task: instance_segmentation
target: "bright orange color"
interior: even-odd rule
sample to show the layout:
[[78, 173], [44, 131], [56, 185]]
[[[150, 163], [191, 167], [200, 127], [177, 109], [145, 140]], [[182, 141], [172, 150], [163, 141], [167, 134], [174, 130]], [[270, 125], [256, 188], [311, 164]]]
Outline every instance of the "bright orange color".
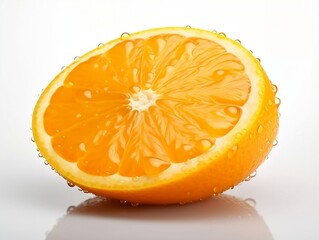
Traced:
[[270, 82], [258, 61], [245, 49], [239, 43], [226, 38], [224, 34], [217, 34], [197, 29], [183, 28], [164, 28], [145, 31], [120, 38], [95, 49], [78, 59], [59, 74], [44, 91], [36, 105], [33, 117], [33, 125], [34, 137], [40, 151], [47, 160], [63, 177], [85, 190], [101, 195], [134, 202], [159, 204], [194, 201], [222, 192], [242, 181], [258, 167], [265, 158], [270, 150], [278, 129], [278, 114], [275, 99], [276, 87]]

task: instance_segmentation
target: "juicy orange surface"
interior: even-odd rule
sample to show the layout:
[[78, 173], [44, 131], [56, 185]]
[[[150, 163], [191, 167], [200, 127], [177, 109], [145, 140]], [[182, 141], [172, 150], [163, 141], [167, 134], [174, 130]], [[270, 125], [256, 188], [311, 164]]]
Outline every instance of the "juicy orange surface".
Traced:
[[[238, 43], [219, 35], [196, 29], [166, 28], [147, 31], [108, 43], [100, 49], [94, 50], [80, 58], [66, 69], [49, 85], [40, 98], [35, 109], [33, 124], [35, 138], [40, 150], [52, 166], [64, 177], [82, 188], [98, 194], [121, 199], [153, 203], [167, 203], [196, 200], [225, 190], [237, 184], [255, 170], [268, 153], [275, 138], [278, 126], [277, 107], [275, 103], [275, 93], [271, 84], [257, 60]], [[202, 184], [210, 189], [196, 189], [190, 182], [202, 174]], [[141, 178], [137, 183], [127, 182], [137, 177]], [[165, 196], [154, 199], [161, 194], [172, 194], [171, 198]], [[190, 165], [185, 171], [185, 164]]]

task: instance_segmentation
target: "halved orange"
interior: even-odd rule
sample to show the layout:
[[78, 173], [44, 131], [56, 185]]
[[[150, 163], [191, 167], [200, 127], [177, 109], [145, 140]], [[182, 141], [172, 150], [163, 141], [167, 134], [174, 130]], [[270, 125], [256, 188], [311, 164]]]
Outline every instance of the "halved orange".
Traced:
[[33, 115], [33, 132], [35, 141], [41, 153], [55, 170], [70, 182], [89, 192], [112, 198], [142, 203], [162, 204], [194, 201], [220, 193], [238, 184], [255, 171], [270, 151], [278, 130], [278, 106], [275, 95], [277, 88], [270, 81], [257, 59], [237, 41], [230, 40], [224, 34], [189, 28], [172, 27], [147, 30], [133, 34], [125, 34], [120, 38], [102, 45], [79, 58], [57, 75], [44, 91], [37, 102]]

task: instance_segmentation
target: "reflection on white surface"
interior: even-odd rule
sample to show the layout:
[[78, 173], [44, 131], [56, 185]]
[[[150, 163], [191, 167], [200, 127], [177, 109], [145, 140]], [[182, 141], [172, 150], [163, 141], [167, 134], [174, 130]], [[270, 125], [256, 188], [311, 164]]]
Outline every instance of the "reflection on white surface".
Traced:
[[182, 240], [193, 239], [216, 239], [229, 240], [227, 239], [247, 240], [251, 239], [256, 240], [260, 239], [265, 240], [273, 239], [271, 232], [261, 216], [257, 212], [254, 207], [254, 199], [241, 200], [231, 196], [221, 195], [201, 202], [179, 206], [181, 205], [159, 206], [133, 206], [128, 203], [124, 204], [117, 201], [110, 201], [97, 197], [87, 200], [76, 207], [72, 206], [69, 207], [65, 216], [61, 218], [48, 234], [46, 240], [54, 240], [73, 239], [77, 240], [86, 239], [110, 239], [114, 240], [121, 239], [141, 240], [166, 239]]

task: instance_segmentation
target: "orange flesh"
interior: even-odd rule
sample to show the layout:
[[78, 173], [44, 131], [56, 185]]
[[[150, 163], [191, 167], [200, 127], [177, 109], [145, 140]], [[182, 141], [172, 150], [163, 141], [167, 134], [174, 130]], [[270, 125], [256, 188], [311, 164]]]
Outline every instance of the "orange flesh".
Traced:
[[217, 138], [225, 135], [235, 126], [241, 115], [243, 106], [249, 97], [250, 89], [250, 82], [244, 71], [244, 67], [237, 57], [229, 53], [220, 45], [212, 41], [199, 38], [189, 38], [175, 34], [165, 34], [145, 39], [124, 40], [103, 54], [95, 56], [77, 66], [66, 78], [63, 85], [56, 90], [44, 115], [44, 126], [46, 131], [52, 138], [52, 145], [55, 151], [67, 161], [76, 163], [81, 170], [92, 175], [108, 176], [117, 173], [123, 176], [151, 176], [161, 173], [173, 163], [181, 163], [200, 155], [212, 148]]

